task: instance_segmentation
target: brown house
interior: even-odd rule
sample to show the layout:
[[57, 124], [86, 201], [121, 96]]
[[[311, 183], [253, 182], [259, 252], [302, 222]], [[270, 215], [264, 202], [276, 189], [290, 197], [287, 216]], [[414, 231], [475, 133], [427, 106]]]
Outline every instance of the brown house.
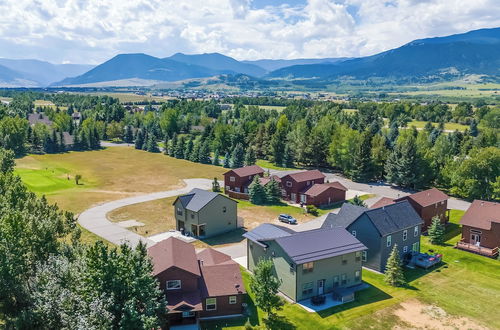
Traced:
[[343, 201], [346, 199], [347, 188], [338, 182], [315, 184], [311, 186], [301, 193], [301, 202], [307, 205], [313, 205], [318, 206], [329, 205], [336, 202]]
[[160, 289], [164, 291], [166, 296], [169, 320], [170, 324], [179, 324], [196, 323], [199, 318], [215, 316], [232, 316], [242, 314], [245, 291], [239, 267], [229, 256], [209, 248], [196, 254], [194, 246], [176, 238], [171, 237], [154, 245], [147, 250], [153, 262], [153, 274], [158, 280], [160, 284]]
[[256, 165], [251, 165], [253, 166], [248, 166], [231, 170], [225, 173], [224, 174], [224, 185], [225, 193], [229, 196], [233, 198], [242, 199], [248, 199], [248, 187], [251, 183], [255, 175], [256, 176], [263, 177], [265, 171], [260, 167]]
[[483, 201], [475, 199], [460, 221], [462, 228], [462, 237], [461, 241], [457, 243], [457, 248], [492, 257], [496, 257], [499, 253], [500, 241], [500, 203]]
[[318, 170], [311, 170], [307, 171], [289, 174], [281, 178], [282, 198], [289, 201], [293, 203], [301, 203], [301, 194], [310, 188], [315, 184], [320, 184], [324, 183], [325, 175]]
[[438, 216], [443, 224], [446, 224], [449, 220], [449, 216], [447, 206], [447, 202], [449, 198], [446, 194], [435, 188], [429, 189], [393, 200], [396, 202], [408, 200], [413, 207], [420, 216], [424, 222], [422, 230], [424, 233], [430, 225], [434, 216]]

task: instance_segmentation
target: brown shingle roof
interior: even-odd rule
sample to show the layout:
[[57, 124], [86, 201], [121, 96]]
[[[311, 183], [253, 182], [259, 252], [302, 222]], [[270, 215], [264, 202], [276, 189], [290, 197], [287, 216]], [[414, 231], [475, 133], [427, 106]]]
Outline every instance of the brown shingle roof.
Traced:
[[148, 255], [152, 258], [153, 264], [153, 275], [156, 275], [164, 271], [169, 268], [174, 267], [184, 270], [200, 277], [200, 272], [194, 246], [177, 238], [171, 237], [154, 245], [148, 249]]
[[306, 181], [320, 179], [325, 178], [325, 175], [318, 170], [308, 170], [310, 171], [299, 172], [291, 174], [288, 175], [297, 182], [301, 182]]
[[169, 311], [177, 310], [182, 311], [202, 311], [202, 301], [201, 296], [199, 291], [195, 291], [185, 292], [181, 291], [177, 292], [170, 290], [167, 293], [167, 307]]
[[250, 165], [252, 166], [248, 166], [240, 168], [234, 169], [223, 174], [226, 174], [231, 172], [235, 173], [237, 176], [242, 177], [254, 175], [261, 173], [264, 173], [264, 170], [260, 167], [256, 165]]
[[218, 251], [211, 248], [207, 248], [196, 254], [197, 258], [204, 266], [213, 265], [224, 263], [232, 260], [230, 256]]
[[261, 185], [265, 185], [271, 181], [271, 179], [274, 179], [277, 183], [281, 182], [281, 178], [275, 175], [271, 175], [270, 177], [263, 177], [259, 178], [259, 181]]
[[387, 197], [383, 197], [380, 199], [372, 205], [369, 207], [372, 209], [381, 207], [393, 204], [395, 203], [393, 199]]
[[460, 224], [482, 229], [487, 230], [491, 230], [491, 222], [500, 223], [500, 203], [483, 201], [481, 200], [474, 200], [468, 209], [460, 220]]
[[423, 207], [425, 207], [449, 199], [449, 198], [446, 194], [435, 188], [430, 189], [415, 193], [411, 195], [397, 199], [396, 201], [402, 200], [407, 198], [411, 199]]
[[347, 188], [346, 188], [338, 182], [331, 182], [333, 183], [319, 184], [315, 184], [310, 187], [306, 188], [302, 193], [309, 196], [318, 196], [330, 188], [338, 189], [340, 190], [347, 191]]

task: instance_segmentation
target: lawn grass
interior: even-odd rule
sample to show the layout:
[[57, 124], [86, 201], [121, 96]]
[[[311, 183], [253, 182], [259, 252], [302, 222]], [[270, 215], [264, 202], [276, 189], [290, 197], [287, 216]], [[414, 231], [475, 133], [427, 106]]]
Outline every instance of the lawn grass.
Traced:
[[[500, 317], [498, 313], [498, 296], [500, 296], [500, 261], [487, 258], [452, 248], [459, 237], [458, 222], [464, 211], [452, 210], [450, 218], [450, 224], [447, 228], [447, 240], [443, 246], [435, 246], [430, 244], [427, 237], [422, 237], [422, 252], [431, 249], [444, 253], [444, 263], [439, 267], [427, 271], [419, 269], [405, 271], [410, 284], [405, 288], [393, 288], [384, 283], [383, 275], [363, 269], [363, 280], [372, 286], [356, 294], [356, 301], [328, 309], [319, 313], [309, 313], [295, 304], [286, 303], [279, 315], [285, 318], [280, 329], [364, 329], [388, 329], [398, 326], [405, 328], [413, 328], [394, 314], [400, 303], [417, 299], [426, 304], [437, 305], [453, 316], [469, 318], [477, 324], [494, 329], [500, 327]], [[202, 322], [202, 329], [243, 329], [245, 323], [248, 319], [253, 326], [262, 325], [263, 313], [253, 305], [254, 296], [249, 287], [250, 274], [243, 270], [243, 277], [247, 291], [250, 314], [249, 318]]]
[[[444, 125], [444, 129], [446, 130], [453, 131], [457, 130], [462, 132], [466, 130], [464, 129], [470, 128], [466, 125], [464, 125], [457, 123], [445, 123]], [[415, 120], [410, 122], [406, 125], [409, 127], [414, 126], [418, 129], [423, 129], [425, 126], [427, 122], [425, 121], [417, 121]], [[440, 124], [436, 123], [431, 124], [436, 127]]]
[[256, 165], [257, 165], [265, 169], [281, 170], [285, 171], [290, 170], [297, 170], [300, 168], [294, 168], [280, 167], [275, 165], [271, 162], [267, 160], [260, 159], [256, 161]]

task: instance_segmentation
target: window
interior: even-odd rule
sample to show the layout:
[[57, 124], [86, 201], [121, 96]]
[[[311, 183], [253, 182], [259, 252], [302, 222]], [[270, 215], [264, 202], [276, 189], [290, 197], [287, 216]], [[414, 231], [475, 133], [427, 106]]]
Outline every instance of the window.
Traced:
[[361, 251], [360, 253], [359, 251], [355, 253], [355, 259], [357, 262], [361, 261]]
[[419, 228], [420, 227], [416, 226], [414, 228], [414, 237], [417, 237], [419, 234]]
[[295, 271], [295, 265], [292, 263], [290, 263], [290, 273], [294, 273]]
[[408, 252], [408, 246], [404, 246], [403, 248], [403, 252], [405, 253]]
[[177, 208], [177, 215], [182, 216], [183, 214], [183, 210], [181, 208]]
[[281, 190], [282, 196], [286, 196], [287, 193], [285, 189], [283, 189]]
[[226, 213], [227, 209], [225, 206], [222, 208], [223, 213]]
[[408, 234], [407, 230], [404, 230], [403, 233], [403, 240], [404, 242], [407, 238]]
[[236, 304], [237, 302], [237, 296], [229, 296], [229, 304]]
[[342, 265], [347, 265], [348, 261], [346, 256], [344, 255], [342, 255]]
[[206, 301], [206, 311], [213, 311], [217, 309], [217, 307], [216, 298], [207, 298]]
[[240, 187], [236, 187], [234, 188], [235, 192], [240, 192]]
[[195, 316], [195, 312], [189, 311], [184, 311], [186, 312], [182, 312], [182, 317], [185, 318], [193, 317]]
[[291, 181], [287, 181], [286, 184], [287, 187], [292, 187], [292, 182]]
[[302, 295], [308, 295], [312, 294], [313, 290], [313, 282], [311, 282], [303, 284], [302, 293]]
[[334, 276], [333, 279], [333, 288], [335, 288], [339, 286], [339, 276]]
[[346, 285], [347, 281], [346, 276], [346, 274], [342, 274], [341, 277], [341, 285]]
[[365, 250], [366, 251], [362, 251], [362, 261], [365, 262], [367, 261], [367, 251]]
[[272, 257], [275, 257], [275, 252], [273, 250], [271, 253]]
[[311, 183], [311, 181], [307, 181], [306, 185], [309, 186]]
[[310, 262], [303, 264], [303, 273], [308, 273], [312, 272], [314, 267], [314, 263], [313, 262]]
[[419, 243], [417, 242], [415, 243], [413, 243], [412, 246], [412, 251], [415, 252], [419, 252]]
[[226, 186], [225, 188], [226, 190], [230, 190], [230, 186]]
[[355, 274], [355, 280], [356, 282], [360, 281], [360, 271], [356, 271]]
[[230, 177], [230, 182], [235, 182], [235, 177], [233, 176]]
[[191, 213], [191, 219], [194, 219], [195, 218], [194, 213]]
[[356, 230], [355, 229], [354, 231], [353, 229], [352, 234], [355, 238], [357, 234]]
[[392, 236], [390, 235], [387, 236], [386, 246], [389, 247], [391, 246], [392, 242]]
[[169, 290], [181, 289], [181, 280], [170, 280], [166, 282], [166, 289]]

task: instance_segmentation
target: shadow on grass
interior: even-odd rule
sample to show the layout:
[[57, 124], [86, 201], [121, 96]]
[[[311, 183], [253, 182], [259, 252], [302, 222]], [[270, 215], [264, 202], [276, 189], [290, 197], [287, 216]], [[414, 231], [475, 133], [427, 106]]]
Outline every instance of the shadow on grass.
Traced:
[[[430, 273], [435, 272], [440, 272], [442, 268], [448, 268], [447, 264], [443, 260], [442, 262], [438, 264], [427, 269], [419, 268], [411, 269], [407, 269], [405, 272], [406, 281], [411, 282], [420, 278]], [[407, 288], [410, 289], [416, 290], [417, 289], [408, 284]]]
[[348, 310], [353, 308], [362, 306], [385, 300], [392, 298], [392, 296], [374, 286], [370, 286], [369, 288], [359, 291], [355, 293], [355, 301], [326, 309], [317, 313], [321, 318], [325, 318], [330, 316], [333, 314]]
[[[446, 229], [445, 233], [443, 237], [443, 241], [446, 242], [454, 238], [462, 233], [460, 225], [455, 223], [449, 222], [446, 227]], [[454, 244], [445, 243], [445, 245], [449, 246], [454, 245]]]
[[205, 239], [200, 240], [209, 245], [218, 245], [227, 244], [238, 243], [244, 240], [243, 234], [246, 233], [246, 229], [242, 228], [238, 228], [230, 232], [219, 235]]

